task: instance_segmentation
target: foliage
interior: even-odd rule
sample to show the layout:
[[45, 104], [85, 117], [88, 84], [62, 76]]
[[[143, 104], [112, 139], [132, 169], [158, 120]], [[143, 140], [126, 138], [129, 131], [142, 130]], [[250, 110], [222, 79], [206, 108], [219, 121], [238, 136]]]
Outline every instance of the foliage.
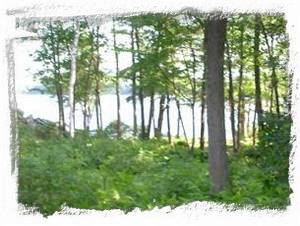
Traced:
[[210, 185], [208, 171], [207, 154], [197, 149], [194, 156], [190, 155], [186, 146], [179, 143], [173, 146], [162, 140], [118, 140], [100, 136], [88, 136], [78, 132], [74, 140], [59, 136], [49, 130], [47, 138], [37, 136], [35, 129], [20, 123], [19, 178], [19, 201], [27, 206], [34, 206], [45, 216], [50, 215], [59, 210], [61, 205], [65, 204], [70, 207], [88, 209], [121, 209], [125, 211], [129, 211], [136, 207], [143, 209], [150, 209], [156, 206], [161, 207], [168, 205], [173, 207], [196, 200], [231, 202], [239, 204], [253, 204], [259, 207], [286, 207], [289, 193], [287, 179], [283, 180], [273, 177], [273, 184], [266, 183], [266, 179], [270, 178], [274, 174], [269, 169], [253, 163], [255, 157], [242, 154], [230, 156], [231, 176], [232, 187], [216, 195], [209, 192]]
[[265, 113], [263, 119], [263, 126], [259, 133], [259, 141], [257, 146], [253, 152], [247, 152], [249, 156], [255, 159], [254, 164], [264, 169], [264, 171], [270, 172], [272, 176], [267, 179], [266, 183], [270, 183], [270, 187], [274, 185], [273, 182], [278, 180], [286, 182], [288, 177], [289, 158], [291, 147], [291, 139], [290, 135], [291, 127], [291, 119], [289, 115], [277, 115], [269, 113]]
[[[112, 138], [116, 138], [117, 136], [117, 121], [113, 121], [105, 128], [103, 132], [108, 136]], [[124, 138], [127, 138], [132, 136], [132, 132], [133, 132], [130, 126], [126, 124], [121, 122], [120, 128], [121, 132], [121, 136]]]

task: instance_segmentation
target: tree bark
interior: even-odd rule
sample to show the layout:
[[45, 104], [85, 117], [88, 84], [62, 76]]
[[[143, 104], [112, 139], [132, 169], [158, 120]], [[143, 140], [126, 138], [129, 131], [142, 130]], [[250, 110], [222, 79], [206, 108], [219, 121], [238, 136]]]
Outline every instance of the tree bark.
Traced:
[[177, 113], [177, 125], [176, 138], [179, 138], [180, 136], [180, 116], [181, 114], [180, 109], [180, 105], [178, 100], [176, 98]]
[[151, 93], [150, 98], [150, 105], [149, 114], [148, 123], [146, 137], [148, 139], [150, 138], [151, 126], [152, 121], [154, 113], [154, 89]]
[[157, 124], [157, 127], [155, 131], [155, 137], [159, 139], [160, 137], [161, 139], [161, 135], [162, 129], [163, 119], [165, 107], [165, 101], [166, 97], [163, 93], [160, 98], [159, 107], [159, 112]]
[[[139, 70], [139, 84], [138, 95], [140, 104], [141, 124], [141, 131], [140, 138], [143, 139], [145, 138], [146, 132], [145, 122], [144, 105], [144, 93], [142, 85], [143, 75], [142, 69], [140, 67]], [[136, 43], [137, 53], [137, 57], [140, 63], [141, 59], [140, 54], [139, 55], [140, 45], [139, 34], [137, 29], [134, 30], [134, 31]]]
[[239, 54], [240, 65], [239, 70], [239, 79], [238, 96], [238, 100], [237, 115], [238, 119], [237, 121], [238, 125], [237, 138], [237, 151], [241, 150], [240, 149], [241, 144], [241, 140], [244, 136], [244, 113], [243, 106], [244, 94], [242, 86], [243, 86], [243, 80], [244, 60], [244, 24], [242, 24], [240, 28], [240, 41], [239, 39], [240, 44], [239, 49], [240, 49]]
[[69, 106], [70, 110], [69, 117], [69, 129], [70, 137], [74, 138], [75, 132], [75, 116], [74, 91], [76, 79], [76, 65], [78, 45], [80, 33], [80, 26], [79, 21], [76, 21], [75, 23], [74, 36], [71, 52], [71, 69], [70, 74], [69, 93]]
[[117, 137], [118, 139], [121, 138], [121, 124], [120, 107], [120, 99], [119, 82], [119, 56], [117, 48], [116, 39], [115, 21], [113, 21], [113, 42], [115, 55], [116, 67], [116, 79], [115, 86], [117, 101]]
[[191, 106], [192, 110], [192, 142], [190, 150], [192, 153], [194, 152], [195, 140], [196, 133], [195, 128], [195, 112], [196, 94], [196, 57], [194, 48], [192, 46], [192, 42], [190, 45], [192, 61], [192, 65], [193, 75], [191, 83], [192, 89], [192, 102]]
[[[260, 77], [260, 63], [259, 59], [260, 53], [259, 47], [260, 49], [260, 26], [259, 19], [260, 21], [260, 16], [256, 15], [255, 17], [254, 46], [254, 66], [255, 86], [255, 114], [257, 114], [257, 118], [259, 130], [262, 126], [262, 113], [263, 113], [261, 97], [261, 89], [260, 82], [261, 84]], [[253, 138], [254, 139], [255, 134], [255, 131], [254, 129]], [[255, 143], [255, 139], [254, 142], [252, 143]]]
[[60, 72], [60, 66], [59, 53], [60, 55], [59, 46], [59, 41], [55, 39], [55, 35], [54, 35], [52, 22], [50, 19], [50, 26], [49, 26], [51, 37], [50, 39], [52, 52], [52, 59], [54, 71], [55, 83], [56, 94], [58, 102], [59, 123], [59, 130], [63, 132], [65, 131], [65, 125], [64, 108], [63, 101], [64, 103], [63, 96], [63, 88], [61, 82], [62, 80]]
[[201, 88], [201, 92], [200, 96], [201, 100], [201, 107], [200, 126], [200, 149], [203, 150], [204, 150], [205, 144], [204, 140], [205, 126], [205, 118], [204, 118], [206, 102], [206, 92], [207, 74], [207, 45], [208, 39], [207, 41], [207, 37], [205, 34], [203, 41], [203, 72]]
[[224, 189], [228, 182], [228, 171], [226, 147], [225, 125], [224, 112], [224, 80], [223, 76], [224, 54], [224, 45], [226, 34], [226, 19], [218, 18], [210, 18], [207, 22], [205, 30], [205, 34], [208, 40], [207, 47], [208, 73], [207, 88], [207, 113], [208, 127], [209, 149], [209, 172], [212, 184], [212, 192], [218, 192]]
[[[137, 134], [137, 121], [136, 104], [136, 71], [132, 72], [132, 94], [133, 112], [133, 135], [136, 136]], [[131, 25], [132, 27], [130, 35], [131, 39], [131, 45], [132, 61], [132, 65], [135, 65], [135, 56], [134, 49], [135, 51], [134, 40], [134, 30], [133, 25]]]
[[235, 119], [235, 115], [234, 96], [232, 73], [232, 68], [231, 55], [229, 49], [230, 47], [228, 42], [226, 39], [226, 44], [227, 62], [227, 66], [229, 78], [229, 87], [228, 91], [230, 110], [231, 129], [232, 136], [233, 150], [235, 152], [237, 152], [237, 141], [236, 136]]
[[96, 29], [96, 45], [97, 55], [96, 59], [95, 66], [97, 72], [96, 79], [95, 97], [96, 101], [95, 103], [96, 109], [97, 127], [97, 129], [102, 131], [103, 129], [102, 108], [101, 103], [101, 96], [100, 91], [101, 93], [100, 86], [100, 79], [102, 82], [102, 74], [100, 74], [99, 66], [100, 62], [100, 55], [99, 50], [100, 46], [99, 39], [99, 26], [97, 26]]
[[167, 112], [167, 128], [168, 142], [171, 144], [172, 141], [171, 136], [170, 119], [170, 97], [168, 92], [167, 94], [167, 104], [166, 108]]

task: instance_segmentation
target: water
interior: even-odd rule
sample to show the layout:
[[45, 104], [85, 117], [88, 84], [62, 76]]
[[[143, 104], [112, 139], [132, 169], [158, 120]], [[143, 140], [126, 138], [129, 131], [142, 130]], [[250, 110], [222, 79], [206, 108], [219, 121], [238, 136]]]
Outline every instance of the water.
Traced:
[[[31, 115], [35, 118], [41, 118], [56, 122], [58, 121], [58, 107], [56, 99], [48, 95], [21, 93], [17, 93], [17, 100], [18, 108], [23, 111], [25, 117]], [[104, 129], [111, 122], [117, 119], [117, 100], [115, 95], [111, 94], [106, 94], [101, 96]], [[120, 95], [121, 103], [121, 121], [126, 124], [132, 127], [133, 123], [133, 113], [132, 102], [127, 102], [126, 99], [129, 95]], [[192, 112], [189, 106], [182, 104], [181, 107], [181, 112], [187, 136], [190, 138], [192, 137]], [[172, 136], [175, 136], [177, 131], [177, 109], [175, 101], [171, 101], [170, 106], [170, 110], [171, 132]], [[76, 116], [75, 125], [77, 129], [83, 129], [83, 118], [81, 105], [77, 104], [76, 107]], [[228, 107], [225, 108], [225, 121], [226, 135], [227, 139], [231, 139], [230, 118]], [[196, 129], [196, 138], [200, 137], [200, 106], [196, 105], [195, 117]], [[150, 104], [150, 98], [145, 98], [145, 114], [146, 124], [148, 121], [149, 110]], [[97, 129], [95, 109], [94, 108], [90, 126], [91, 130]], [[155, 97], [155, 110], [154, 114], [156, 122], [158, 117], [159, 103], [159, 98]], [[162, 131], [163, 134], [167, 134], [167, 129], [166, 112], [165, 110]], [[137, 116], [138, 124], [140, 124], [140, 108], [138, 100], [137, 102]], [[69, 108], [65, 107], [65, 113], [66, 123], [68, 123]], [[205, 136], [207, 139], [207, 124], [205, 124]], [[250, 123], [253, 119], [253, 113], [250, 112]], [[180, 135], [184, 136], [182, 128], [180, 128]], [[153, 126], [152, 124], [151, 133], [153, 136]], [[206, 123], [206, 114], [204, 118]]]

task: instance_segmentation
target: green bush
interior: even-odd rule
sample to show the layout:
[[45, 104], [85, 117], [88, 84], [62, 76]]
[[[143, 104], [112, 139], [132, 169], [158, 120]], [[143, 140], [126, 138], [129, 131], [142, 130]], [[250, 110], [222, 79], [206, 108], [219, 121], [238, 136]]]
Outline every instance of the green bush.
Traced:
[[[19, 174], [19, 188], [18, 197], [19, 201], [27, 206], [35, 207], [46, 216], [60, 210], [61, 206], [65, 204], [69, 207], [100, 210], [117, 208], [125, 211], [129, 211], [136, 207], [143, 209], [150, 209], [156, 206], [160, 207], [170, 205], [174, 207], [186, 203], [198, 200], [218, 201], [242, 204], [251, 204], [261, 207], [286, 207], [289, 190], [287, 179], [287, 174], [282, 175], [286, 179], [278, 181], [278, 177], [271, 177], [272, 173], [266, 166], [272, 162], [267, 163], [265, 155], [271, 155], [271, 147], [265, 153], [263, 149], [264, 140], [262, 136], [258, 148], [251, 151], [259, 153], [258, 164], [254, 158], [246, 154], [249, 150], [240, 154], [229, 156], [231, 187], [218, 194], [211, 194], [207, 158], [207, 153], [196, 149], [196, 153], [192, 156], [186, 146], [180, 144], [170, 145], [167, 141], [152, 139], [148, 140], [124, 139], [119, 140], [100, 135], [90, 136], [85, 133], [77, 132], [75, 139], [59, 136], [54, 132], [49, 131], [47, 138], [43, 136], [37, 136], [35, 129], [21, 123], [20, 129]], [[276, 167], [282, 167], [276, 158], [274, 163]], [[265, 182], [273, 178], [273, 182]]]

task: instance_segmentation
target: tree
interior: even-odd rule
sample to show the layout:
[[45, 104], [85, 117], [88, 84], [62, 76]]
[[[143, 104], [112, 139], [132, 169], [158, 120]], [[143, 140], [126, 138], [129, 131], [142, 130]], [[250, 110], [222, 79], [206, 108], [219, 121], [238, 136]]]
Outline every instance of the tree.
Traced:
[[65, 131], [65, 121], [64, 100], [65, 102], [64, 93], [66, 92], [68, 85], [70, 66], [70, 48], [73, 38], [73, 32], [69, 26], [65, 26], [64, 22], [50, 20], [50, 22], [45, 24], [40, 24], [41, 29], [37, 31], [38, 35], [42, 42], [42, 47], [35, 52], [35, 60], [43, 63], [44, 67], [43, 69], [39, 71], [36, 75], [44, 86], [46, 87], [48, 92], [55, 95], [57, 99], [58, 106], [59, 130], [61, 131]]
[[239, 78], [238, 95], [238, 99], [237, 114], [238, 118], [237, 137], [237, 150], [240, 150], [240, 145], [241, 141], [244, 137], [244, 133], [245, 127], [244, 129], [245, 119], [245, 109], [244, 92], [243, 88], [244, 72], [244, 41], [245, 25], [242, 20], [240, 26], [239, 46]]
[[237, 152], [237, 144], [235, 122], [235, 113], [234, 94], [233, 85], [232, 70], [232, 66], [230, 50], [229, 51], [230, 47], [227, 39], [226, 42], [226, 48], [227, 62], [227, 66], [229, 81], [228, 96], [230, 108], [230, 114], [231, 128], [233, 147], [233, 151], [236, 152]]
[[70, 73], [69, 92], [69, 106], [70, 110], [69, 119], [69, 129], [70, 137], [72, 137], [73, 139], [75, 132], [75, 113], [74, 94], [74, 88], [76, 80], [76, 66], [77, 54], [78, 44], [80, 33], [80, 26], [79, 21], [76, 21], [75, 24], [74, 34], [74, 38], [73, 43], [71, 49], [71, 68]]
[[119, 82], [119, 54], [117, 48], [116, 36], [115, 23], [115, 19], [113, 22], [113, 46], [115, 54], [116, 68], [116, 76], [115, 87], [117, 99], [117, 138], [121, 138], [121, 124], [120, 107], [120, 99]]
[[[260, 73], [260, 63], [259, 59], [260, 53], [259, 49], [260, 43], [260, 21], [259, 14], [255, 16], [254, 45], [254, 55], [253, 53], [254, 59], [254, 66], [255, 86], [255, 116], [257, 116], [257, 118], [259, 129], [262, 127], [262, 112], [263, 114], [261, 95], [261, 87], [260, 82], [261, 84]], [[253, 126], [253, 144], [255, 144], [255, 139], [256, 135], [255, 132], [256, 131], [255, 126], [255, 121], [254, 119]]]
[[[136, 102], [136, 94], [137, 96], [136, 87], [136, 71], [132, 70], [132, 94], [133, 112], [133, 133], [135, 137], [137, 134], [137, 119]], [[136, 56], [135, 55], [135, 47], [134, 42], [135, 44], [134, 33], [134, 26], [132, 22], [131, 23], [131, 29], [130, 33], [131, 43], [132, 65], [135, 65]]]
[[224, 90], [223, 75], [224, 53], [224, 47], [226, 32], [226, 19], [214, 17], [208, 18], [205, 30], [205, 35], [207, 39], [207, 109], [208, 134], [209, 152], [209, 171], [212, 184], [212, 192], [220, 192], [228, 183], [228, 171], [227, 160], [226, 145], [224, 111]]

